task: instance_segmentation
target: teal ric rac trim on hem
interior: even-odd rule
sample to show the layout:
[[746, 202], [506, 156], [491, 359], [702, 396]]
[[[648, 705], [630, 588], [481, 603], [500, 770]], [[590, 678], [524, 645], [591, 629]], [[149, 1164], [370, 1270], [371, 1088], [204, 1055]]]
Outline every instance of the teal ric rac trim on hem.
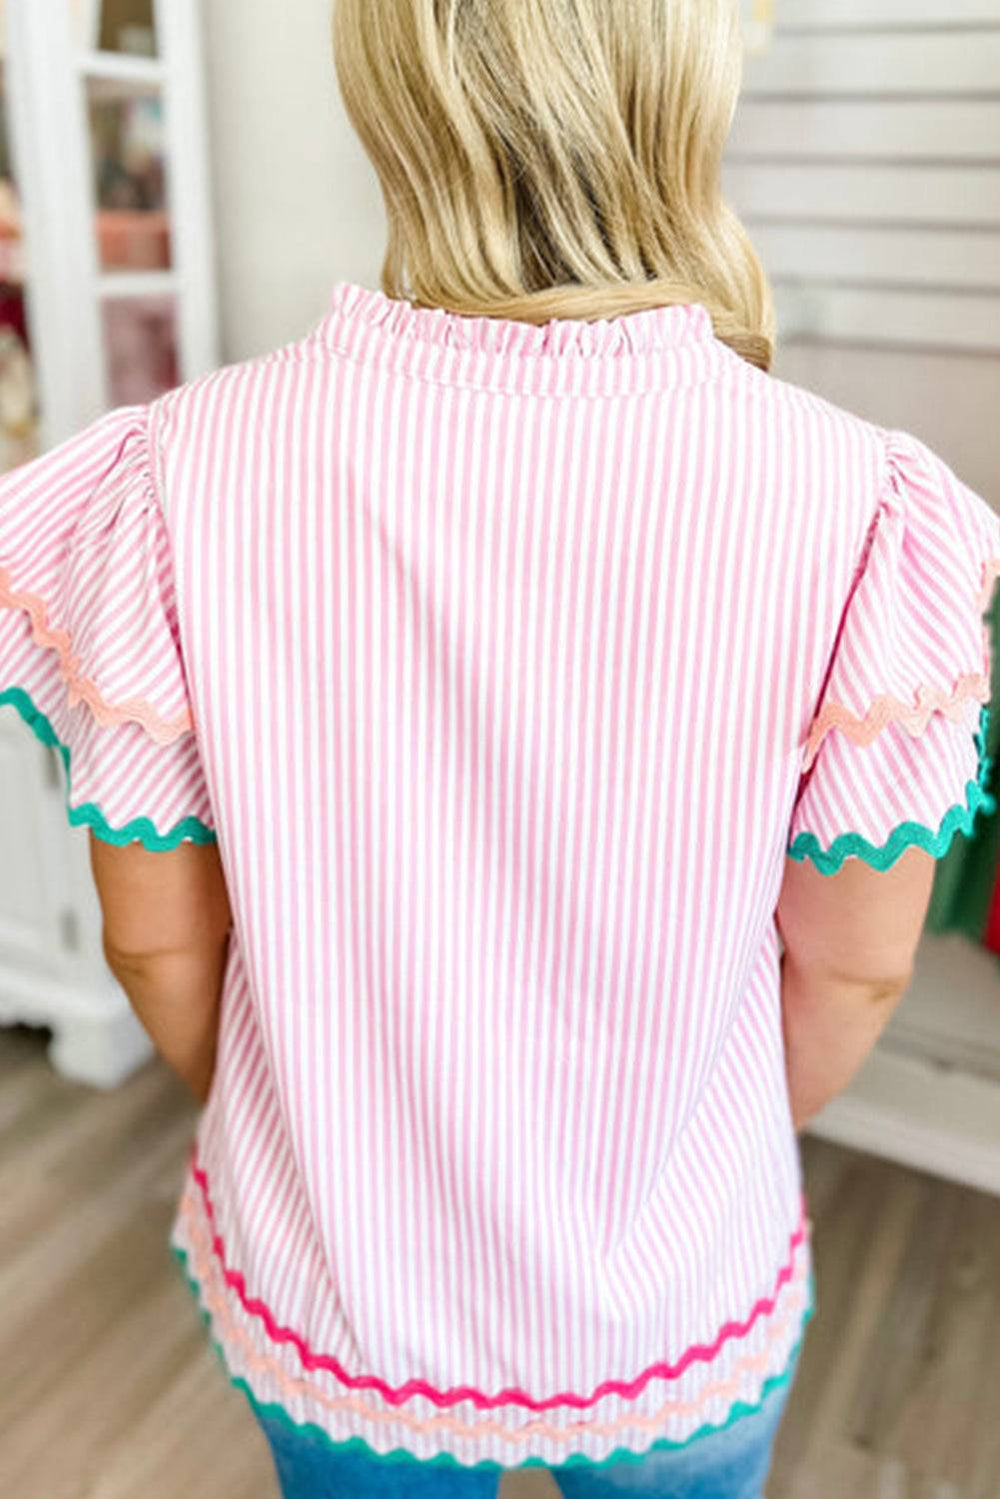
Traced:
[[956, 831], [971, 835], [977, 810], [989, 815], [996, 811], [997, 801], [987, 789], [994, 759], [986, 753], [987, 734], [989, 725], [989, 705], [981, 706], [979, 728], [974, 737], [979, 756], [978, 779], [966, 784], [966, 806], [957, 804], [949, 809], [936, 832], [920, 823], [909, 820], [896, 827], [884, 845], [878, 847], [858, 833], [848, 832], [837, 837], [829, 849], [823, 850], [815, 833], [801, 832], [786, 851], [788, 857], [801, 861], [810, 858], [821, 873], [831, 875], [838, 872], [849, 855], [855, 855], [880, 872], [888, 869], [908, 847], [917, 845], [937, 859], [946, 855]]
[[138, 839], [149, 851], [170, 851], [186, 839], [199, 844], [216, 843], [216, 833], [195, 816], [186, 817], [167, 833], [160, 834], [150, 819], [145, 817], [134, 819], [121, 829], [112, 828], [97, 804], [90, 802], [74, 807], [70, 805], [71, 775], [69, 747], [60, 741], [50, 721], [36, 706], [26, 692], [18, 687], [0, 691], [0, 707], [11, 704], [42, 743], [57, 750], [63, 760], [66, 782], [65, 810], [71, 826], [87, 825], [103, 841], [120, 847]]
[[654, 1451], [680, 1450], [701, 1439], [728, 1429], [743, 1417], [757, 1414], [770, 1394], [791, 1380], [804, 1339], [806, 1327], [816, 1312], [815, 1271], [811, 1265], [808, 1276], [808, 1294], [799, 1335], [783, 1371], [767, 1379], [762, 1387], [760, 1399], [754, 1406], [738, 1400], [724, 1422], [717, 1425], [706, 1423], [681, 1443], [660, 1438], [641, 1451], [620, 1447], [599, 1462], [574, 1453], [563, 1463], [549, 1463], [533, 1456], [521, 1463], [508, 1465], [487, 1459], [471, 1464], [465, 1464], [448, 1452], [429, 1459], [420, 1459], [400, 1446], [384, 1454], [374, 1449], [359, 1436], [344, 1442], [335, 1442], [326, 1431], [313, 1423], [297, 1423], [281, 1404], [260, 1402], [245, 1379], [230, 1372], [222, 1346], [212, 1335], [211, 1315], [201, 1304], [199, 1283], [189, 1271], [187, 1252], [172, 1243], [169, 1247], [192, 1294], [212, 1346], [230, 1383], [244, 1395], [257, 1417], [279, 1422], [296, 1435], [317, 1439], [332, 1452], [342, 1455], [357, 1455], [385, 1465], [414, 1465], [422, 1470], [430, 1468], [457, 1468], [469, 1471], [494, 1471], [499, 1474], [530, 1468], [541, 1468], [557, 1472], [570, 1467], [584, 1467], [591, 1471], [599, 1471], [613, 1464], [640, 1462]]

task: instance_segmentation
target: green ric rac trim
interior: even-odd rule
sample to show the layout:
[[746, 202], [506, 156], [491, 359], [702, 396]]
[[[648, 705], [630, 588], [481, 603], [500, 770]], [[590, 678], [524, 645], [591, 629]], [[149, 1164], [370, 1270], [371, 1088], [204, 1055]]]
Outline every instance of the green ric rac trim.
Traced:
[[501, 1473], [528, 1468], [542, 1468], [557, 1472], [570, 1466], [599, 1471], [616, 1463], [639, 1463], [652, 1452], [685, 1449], [696, 1441], [728, 1429], [743, 1417], [757, 1414], [769, 1396], [776, 1390], [789, 1383], [795, 1372], [807, 1325], [815, 1313], [815, 1274], [811, 1265], [808, 1276], [808, 1297], [802, 1320], [800, 1335], [782, 1372], [767, 1379], [762, 1387], [760, 1400], [754, 1406], [740, 1401], [733, 1406], [725, 1422], [718, 1425], [706, 1423], [681, 1443], [660, 1438], [641, 1451], [620, 1447], [598, 1462], [578, 1453], [570, 1455], [565, 1462], [552, 1464], [535, 1457], [527, 1458], [523, 1463], [508, 1465], [487, 1459], [471, 1464], [465, 1464], [448, 1452], [420, 1460], [401, 1446], [384, 1454], [372, 1448], [361, 1437], [353, 1437], [345, 1442], [335, 1442], [325, 1430], [313, 1423], [297, 1423], [281, 1404], [260, 1402], [245, 1379], [230, 1372], [222, 1346], [211, 1334], [211, 1316], [201, 1304], [199, 1284], [189, 1271], [187, 1252], [172, 1242], [169, 1247], [193, 1296], [210, 1341], [229, 1382], [243, 1394], [258, 1418], [280, 1423], [297, 1436], [318, 1440], [327, 1450], [340, 1456], [357, 1455], [383, 1465], [409, 1465], [424, 1469], [436, 1467]]
[[116, 846], [123, 846], [137, 839], [150, 851], [167, 851], [175, 848], [186, 839], [199, 844], [209, 844], [217, 841], [216, 833], [195, 816], [186, 817], [167, 833], [160, 834], [150, 819], [145, 817], [136, 818], [120, 829], [112, 828], [97, 804], [90, 802], [74, 807], [70, 805], [71, 772], [69, 747], [60, 741], [50, 721], [37, 707], [26, 692], [18, 687], [0, 691], [0, 707], [11, 704], [42, 743], [57, 750], [63, 761], [66, 783], [65, 810], [71, 826], [87, 825], [103, 841]]
[[978, 779], [966, 784], [966, 806], [957, 804], [949, 809], [936, 832], [920, 823], [909, 820], [896, 827], [884, 845], [878, 847], [858, 833], [848, 832], [837, 837], [829, 849], [824, 850], [813, 832], [801, 832], [786, 850], [788, 857], [801, 861], [810, 858], [821, 873], [831, 875], [837, 873], [848, 856], [856, 855], [877, 870], [886, 871], [909, 846], [919, 846], [936, 858], [942, 858], [947, 852], [957, 830], [968, 836], [972, 833], [977, 810], [988, 816], [997, 810], [997, 800], [987, 789], [994, 760], [986, 752], [989, 706], [985, 704], [981, 707], [979, 728], [974, 737], [979, 755]]

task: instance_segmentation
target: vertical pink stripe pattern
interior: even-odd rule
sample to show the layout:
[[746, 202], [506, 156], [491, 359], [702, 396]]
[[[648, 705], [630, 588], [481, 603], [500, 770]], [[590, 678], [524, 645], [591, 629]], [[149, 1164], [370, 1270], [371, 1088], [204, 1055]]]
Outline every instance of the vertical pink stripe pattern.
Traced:
[[[232, 828], [235, 897], [247, 932], [230, 965], [219, 1077], [197, 1139], [206, 1194], [192, 1188], [174, 1230], [180, 1248], [212, 1240], [228, 1271], [229, 1314], [262, 1352], [248, 1382], [344, 1440], [358, 1426], [329, 1402], [360, 1379], [371, 1405], [426, 1413], [456, 1390], [466, 1436], [386, 1421], [360, 1429], [376, 1448], [513, 1461], [510, 1437], [475, 1436], [482, 1398], [496, 1427], [518, 1432], [526, 1414], [505, 1390], [551, 1406], [536, 1453], [564, 1459], [557, 1431], [595, 1390], [602, 1420], [659, 1409], [666, 1391], [659, 1375], [625, 1398], [618, 1390], [699, 1345], [713, 1354], [674, 1368], [667, 1391], [690, 1406], [663, 1429], [679, 1440], [735, 1403], [708, 1390], [752, 1351], [769, 1350], [733, 1387], [749, 1402], [784, 1365], [799, 1327], [766, 1342], [783, 1291], [801, 1294], [808, 1267], [797, 1156], [784, 1102], [770, 917], [798, 769], [803, 698], [824, 664], [822, 640], [782, 715], [766, 694], [816, 630], [810, 570], [779, 612], [773, 571], [745, 567], [782, 526], [810, 559], [836, 528], [820, 502], [803, 510], [792, 464], [814, 424], [855, 470], [856, 530], [875, 479], [879, 444], [863, 429], [802, 404], [777, 412], [696, 306], [542, 329], [421, 310], [342, 283], [327, 317], [305, 342], [215, 375], [159, 404], [154, 425], [165, 510], [176, 548], [182, 641], [206, 763], [229, 764], [215, 809], [223, 844]], [[778, 1289], [774, 1307], [734, 1339], [715, 1339]], [[622, 1440], [579, 1431], [575, 1448], [598, 1458]], [[213, 529], [207, 548], [200, 497], [212, 493]], [[306, 1371], [315, 1402], [287, 1391]], [[730, 1134], [747, 1144], [719, 1157]]]
[[[540, 326], [433, 311], [339, 282], [327, 314], [304, 339], [113, 416], [0, 494], [0, 562], [16, 586], [48, 602], [111, 707], [142, 700], [162, 719], [190, 712], [191, 727], [168, 742], [138, 716], [103, 726], [83, 703], [66, 709], [65, 655], [33, 637], [25, 607], [0, 612], [0, 667], [75, 726], [87, 788], [123, 816], [143, 797], [158, 823], [199, 815], [218, 837], [234, 910], [216, 1076], [173, 1227], [233, 1375], [339, 1442], [359, 1435], [376, 1451], [510, 1464], [681, 1441], [758, 1399], [800, 1338], [810, 1261], [799, 1159], [788, 1110], [780, 1016], [780, 946], [773, 915], [792, 833], [872, 832], [961, 800], [971, 761], [972, 711], [933, 712], [924, 738], [896, 723], [864, 749], [833, 723], [807, 771], [803, 749], [823, 710], [861, 719], [881, 692], [912, 705], [922, 687], [946, 696], [984, 665], [977, 592], [1000, 522], [925, 449], [748, 366], [715, 338], [707, 310], [694, 305]], [[137, 753], [124, 794], [114, 776]]]

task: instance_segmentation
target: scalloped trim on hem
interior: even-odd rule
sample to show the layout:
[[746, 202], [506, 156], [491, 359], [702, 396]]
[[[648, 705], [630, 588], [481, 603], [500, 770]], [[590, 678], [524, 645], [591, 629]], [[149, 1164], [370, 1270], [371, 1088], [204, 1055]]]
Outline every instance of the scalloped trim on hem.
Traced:
[[994, 760], [985, 752], [990, 709], [984, 705], [981, 710], [979, 728], [975, 736], [979, 757], [978, 780], [966, 783], [966, 806], [958, 804], [948, 809], [937, 832], [915, 821], [907, 821], [896, 827], [884, 845], [877, 846], [858, 833], [850, 832], [839, 835], [828, 849], [824, 851], [815, 833], [802, 831], [786, 850], [787, 856], [800, 861], [810, 859], [821, 873], [831, 875], [839, 871], [847, 857], [856, 855], [878, 871], [885, 871], [911, 846], [919, 846], [938, 860], [946, 854], [957, 831], [969, 836], [973, 829], [976, 813], [981, 810], [988, 816], [997, 810], [996, 798], [985, 789]]
[[396, 1407], [378, 1408], [353, 1391], [336, 1395], [289, 1372], [278, 1359], [276, 1350], [270, 1354], [256, 1347], [247, 1328], [239, 1324], [227, 1300], [225, 1283], [206, 1228], [193, 1220], [185, 1224], [187, 1249], [172, 1241], [170, 1246], [177, 1255], [184, 1254], [200, 1306], [210, 1315], [212, 1328], [230, 1357], [236, 1349], [245, 1378], [259, 1372], [273, 1381], [278, 1399], [289, 1407], [299, 1395], [330, 1412], [347, 1411], [369, 1423], [395, 1424], [426, 1435], [445, 1430], [453, 1438], [469, 1438], [479, 1441], [493, 1437], [512, 1444], [523, 1444], [542, 1437], [565, 1445], [583, 1436], [614, 1437], [629, 1427], [655, 1433], [672, 1416], [698, 1417], [710, 1399], [737, 1399], [743, 1374], [752, 1373], [766, 1377], [775, 1345], [786, 1338], [794, 1322], [801, 1334], [803, 1312], [810, 1302], [811, 1286], [794, 1285], [795, 1294], [772, 1324], [768, 1325], [763, 1348], [738, 1360], [725, 1379], [718, 1379], [700, 1388], [695, 1399], [679, 1400], [667, 1397], [652, 1414], [624, 1413], [609, 1419], [594, 1418], [575, 1420], [567, 1425], [535, 1418], [513, 1428], [494, 1418], [469, 1423], [443, 1411], [428, 1417]]
[[[812, 723], [806, 742], [802, 768], [803, 774], [811, 767], [826, 735], [836, 729], [861, 746], [869, 744], [891, 723], [898, 723], [916, 738], [923, 733], [931, 717], [938, 712], [958, 722], [970, 697], [982, 703], [989, 703], [992, 691], [991, 631], [984, 626], [982, 634], [984, 664], [982, 671], [961, 675], [950, 692], [926, 684], [917, 689], [915, 702], [909, 704], [890, 694], [876, 698], [862, 717], [836, 701], [826, 703]], [[990, 606], [995, 582], [1000, 575], [1000, 557], [993, 557], [984, 562], [977, 602], [978, 611], [982, 616]]]
[[120, 704], [111, 704], [102, 695], [95, 682], [81, 672], [79, 658], [73, 653], [72, 642], [67, 632], [48, 623], [46, 603], [40, 598], [28, 592], [15, 590], [9, 572], [0, 565], [0, 605], [24, 612], [30, 621], [32, 638], [39, 646], [53, 650], [58, 657], [61, 675], [66, 683], [69, 703], [72, 708], [82, 701], [101, 726], [112, 727], [127, 722], [138, 722], [154, 741], [167, 745], [193, 729], [193, 718], [188, 708], [174, 718], [166, 718], [150, 703], [143, 699], [132, 699]]
[[[328, 1452], [340, 1456], [356, 1455], [381, 1465], [409, 1465], [424, 1469], [434, 1467], [500, 1473], [538, 1467], [557, 1472], [567, 1468], [583, 1468], [596, 1472], [615, 1463], [641, 1461], [654, 1452], [683, 1450], [702, 1439], [729, 1429], [741, 1418], [758, 1414], [768, 1398], [793, 1378], [808, 1325], [816, 1310], [815, 1275], [810, 1267], [807, 1284], [808, 1292], [799, 1334], [783, 1370], [764, 1381], [757, 1404], [735, 1401], [724, 1423], [705, 1423], [680, 1442], [661, 1437], [642, 1450], [619, 1447], [598, 1461], [576, 1452], [563, 1461], [554, 1463], [532, 1456], [517, 1464], [504, 1464], [490, 1458], [467, 1464], [453, 1454], [444, 1451], [431, 1458], [420, 1458], [400, 1446], [383, 1453], [357, 1435], [338, 1443], [323, 1428], [312, 1422], [297, 1423], [283, 1404], [260, 1401], [246, 1379], [231, 1372], [222, 1344], [213, 1336], [212, 1316], [203, 1304], [201, 1286], [189, 1271], [188, 1254], [173, 1242], [169, 1249], [192, 1295], [211, 1344], [230, 1383], [244, 1395], [258, 1420], [278, 1422], [298, 1437], [319, 1442]], [[631, 1418], [632, 1424], [641, 1423], [640, 1418]], [[514, 1432], [505, 1434], [517, 1440]]]
[[743, 1322], [731, 1321], [724, 1324], [711, 1345], [691, 1345], [674, 1365], [660, 1360], [629, 1381], [608, 1379], [586, 1397], [566, 1391], [540, 1399], [514, 1387], [489, 1395], [467, 1385], [441, 1391], [422, 1379], [412, 1379], [396, 1389], [377, 1375], [351, 1375], [333, 1356], [314, 1353], [299, 1333], [279, 1325], [265, 1302], [248, 1294], [243, 1274], [228, 1265], [223, 1241], [217, 1230], [207, 1176], [198, 1162], [196, 1142], [191, 1151], [190, 1172], [200, 1190], [213, 1248], [226, 1284], [236, 1293], [246, 1313], [260, 1319], [273, 1343], [291, 1343], [296, 1349], [304, 1368], [330, 1372], [348, 1388], [376, 1390], [389, 1404], [400, 1405], [413, 1396], [421, 1395], [440, 1407], [467, 1401], [482, 1410], [511, 1404], [538, 1411], [564, 1406], [586, 1409], [610, 1394], [634, 1400], [653, 1378], [678, 1379], [693, 1361], [712, 1362], [725, 1342], [746, 1336], [759, 1317], [773, 1314], [780, 1290], [793, 1278], [797, 1248], [811, 1235], [805, 1197], [801, 1201], [799, 1224], [790, 1236], [788, 1257], [777, 1276], [773, 1294], [759, 1298]]
[[27, 692], [19, 687], [0, 691], [0, 706], [8, 704], [13, 706], [41, 743], [58, 751], [63, 761], [66, 777], [65, 810], [70, 826], [87, 826], [103, 841], [119, 847], [138, 840], [150, 851], [171, 851], [185, 840], [200, 844], [217, 843], [216, 832], [194, 816], [186, 817], [166, 833], [160, 834], [148, 817], [135, 818], [120, 829], [113, 829], [96, 803], [88, 802], [76, 807], [70, 805], [71, 781], [71, 756], [69, 747], [58, 738], [50, 721], [33, 702]]

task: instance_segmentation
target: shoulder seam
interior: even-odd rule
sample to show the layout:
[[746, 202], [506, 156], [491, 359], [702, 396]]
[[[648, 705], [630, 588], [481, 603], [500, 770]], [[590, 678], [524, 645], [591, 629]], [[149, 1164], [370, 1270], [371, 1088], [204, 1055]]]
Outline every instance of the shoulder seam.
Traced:
[[162, 499], [162, 476], [160, 470], [160, 454], [157, 440], [159, 408], [163, 396], [149, 403], [146, 409], [145, 440], [146, 465], [148, 470], [150, 487], [153, 499], [162, 520], [166, 524], [166, 515]]

